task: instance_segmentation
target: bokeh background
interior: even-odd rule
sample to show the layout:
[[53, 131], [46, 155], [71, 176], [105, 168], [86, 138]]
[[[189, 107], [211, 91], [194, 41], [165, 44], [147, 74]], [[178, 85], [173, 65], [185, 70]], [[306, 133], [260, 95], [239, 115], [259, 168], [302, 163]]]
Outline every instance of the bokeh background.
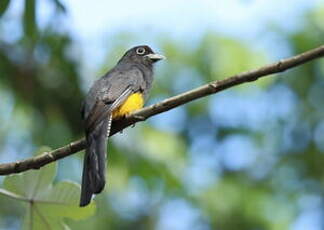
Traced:
[[[77, 221], [66, 219], [66, 224], [72, 229], [107, 229], [210, 230], [320, 230], [324, 229], [324, 61], [318, 60], [278, 75], [236, 87], [156, 116], [111, 138], [109, 144], [108, 185], [103, 193], [96, 197], [96, 214], [84, 220]], [[134, 45], [148, 44], [169, 59], [156, 65], [155, 83], [147, 105], [188, 90], [210, 81], [224, 78], [316, 47], [324, 43], [324, 0], [314, 0], [166, 0], [160, 1], [138, 0], [107, 1], [103, 0], [0, 0], [0, 163], [9, 162], [32, 156], [42, 146], [57, 148], [83, 136], [80, 115], [80, 104], [92, 82], [111, 68], [126, 50]], [[24, 210], [17, 202], [0, 195], [0, 229], [21, 229]], [[80, 183], [83, 151], [60, 161], [55, 181], [70, 180]]]

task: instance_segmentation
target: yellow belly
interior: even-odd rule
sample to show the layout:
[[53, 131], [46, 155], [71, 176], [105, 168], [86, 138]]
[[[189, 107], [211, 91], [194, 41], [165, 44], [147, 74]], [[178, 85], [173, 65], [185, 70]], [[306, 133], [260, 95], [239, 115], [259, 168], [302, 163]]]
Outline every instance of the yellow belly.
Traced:
[[114, 120], [114, 118], [116, 118], [125, 116], [131, 113], [136, 110], [143, 108], [144, 103], [144, 99], [142, 95], [143, 94], [137, 93], [130, 95], [123, 104], [113, 111], [112, 115]]

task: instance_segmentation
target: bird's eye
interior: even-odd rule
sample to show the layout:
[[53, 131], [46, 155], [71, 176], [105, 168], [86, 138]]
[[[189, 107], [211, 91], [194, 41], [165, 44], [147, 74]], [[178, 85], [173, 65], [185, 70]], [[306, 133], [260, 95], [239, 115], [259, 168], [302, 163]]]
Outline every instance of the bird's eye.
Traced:
[[145, 50], [143, 47], [138, 48], [136, 49], [136, 53], [139, 55], [141, 55], [145, 54], [146, 51]]

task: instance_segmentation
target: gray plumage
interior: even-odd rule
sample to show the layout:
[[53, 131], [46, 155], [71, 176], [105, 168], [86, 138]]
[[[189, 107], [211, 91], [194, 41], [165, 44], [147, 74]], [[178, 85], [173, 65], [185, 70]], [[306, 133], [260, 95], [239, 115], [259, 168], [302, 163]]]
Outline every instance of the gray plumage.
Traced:
[[155, 54], [149, 46], [137, 46], [127, 51], [114, 68], [94, 83], [87, 95], [83, 104], [82, 111], [82, 115], [84, 122], [87, 144], [86, 152], [84, 158], [84, 163], [82, 179], [80, 206], [84, 206], [90, 203], [93, 194], [101, 193], [105, 185], [106, 158], [107, 140], [109, 135], [112, 118], [112, 112], [121, 105], [131, 94], [139, 92], [146, 98], [152, 84], [153, 78], [153, 63], [163, 58], [163, 56]]

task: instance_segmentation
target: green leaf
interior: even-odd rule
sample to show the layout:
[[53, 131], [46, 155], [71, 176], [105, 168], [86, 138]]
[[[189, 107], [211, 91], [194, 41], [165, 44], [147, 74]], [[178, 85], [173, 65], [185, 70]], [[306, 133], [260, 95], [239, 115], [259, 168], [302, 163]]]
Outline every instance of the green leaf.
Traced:
[[55, 187], [51, 190], [49, 192], [43, 200], [49, 203], [47, 204], [43, 204], [42, 209], [49, 215], [57, 215], [63, 217], [68, 217], [77, 220], [83, 219], [89, 216], [89, 210], [91, 215], [94, 210], [94, 206], [90, 209], [84, 208], [80, 208], [78, 205], [80, 194], [80, 186], [72, 182], [64, 181], [55, 185]]
[[56, 164], [54, 163], [41, 168], [41, 170], [33, 170], [22, 174], [18, 174], [6, 177], [4, 181], [4, 186], [7, 190], [29, 199], [36, 199], [45, 191], [50, 188], [52, 182], [55, 176], [56, 172]]
[[50, 229], [70, 229], [63, 223], [63, 218], [70, 218], [76, 220], [84, 219], [94, 214], [96, 208], [93, 201], [88, 207], [80, 208], [78, 205], [80, 194], [80, 186], [72, 182], [63, 181], [53, 185], [52, 183], [56, 174], [56, 163], [52, 163], [38, 170], [29, 171], [22, 174], [7, 176], [4, 181], [4, 189], [0, 189], [0, 194], [22, 202], [27, 203], [23, 226], [27, 230]]
[[0, 3], [0, 17], [4, 14], [8, 7], [10, 2], [10, 0], [1, 0]]

